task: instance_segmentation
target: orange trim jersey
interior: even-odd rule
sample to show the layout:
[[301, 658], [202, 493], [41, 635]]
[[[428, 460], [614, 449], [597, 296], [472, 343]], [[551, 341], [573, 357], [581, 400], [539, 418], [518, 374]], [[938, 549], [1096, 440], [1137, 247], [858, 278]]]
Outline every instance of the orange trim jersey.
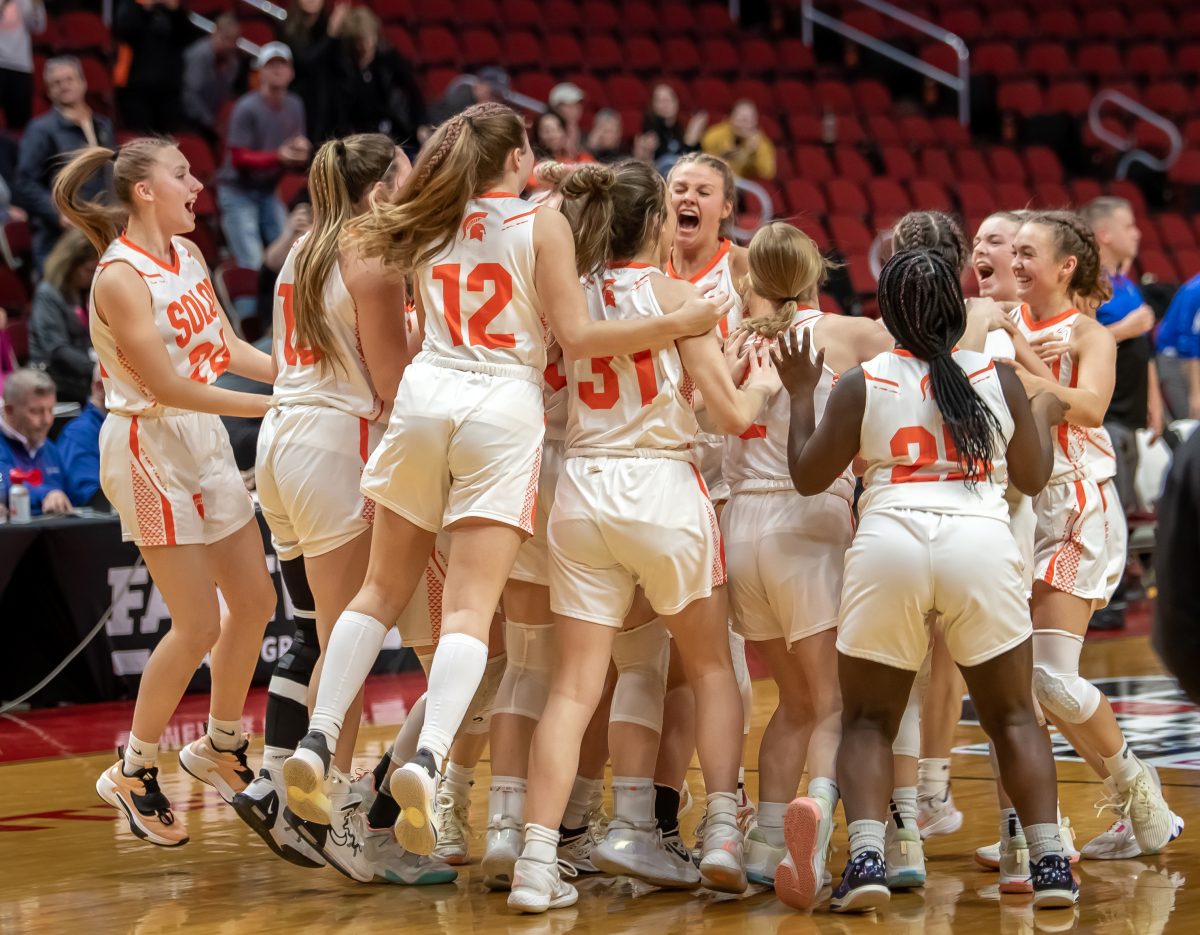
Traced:
[[278, 406], [298, 405], [327, 406], [371, 422], [378, 420], [383, 413], [384, 405], [373, 384], [364, 356], [355, 303], [344, 282], [337, 261], [333, 264], [323, 290], [323, 313], [340, 358], [340, 362], [322, 360], [322, 352], [296, 345], [295, 265], [299, 250], [308, 238], [306, 234], [290, 249], [277, 279], [274, 302], [272, 352], [277, 370], [274, 386], [274, 399]]
[[537, 206], [508, 193], [487, 193], [469, 201], [456, 236], [445, 250], [413, 275], [425, 312], [424, 351], [441, 357], [483, 363], [532, 367], [540, 373], [547, 367], [548, 329], [539, 309], [534, 280], [535, 261], [533, 235]]
[[[674, 344], [655, 351], [645, 350], [630, 356], [593, 358], [566, 362], [569, 385], [569, 410], [567, 426], [567, 448], [644, 449], [689, 450], [698, 428], [690, 397], [690, 385]], [[589, 316], [594, 320], [632, 320], [662, 316], [663, 312], [653, 292], [652, 277], [661, 272], [645, 263], [610, 267], [590, 281], [586, 291]]]
[[[150, 293], [154, 323], [173, 367], [179, 375], [209, 385], [229, 367], [230, 353], [224, 336], [217, 297], [204, 264], [178, 237], [171, 240], [172, 263], [163, 263], [122, 235], [110, 244], [99, 261], [96, 275], [113, 263], [125, 263], [134, 269], [142, 279]], [[90, 301], [92, 342], [98, 354], [108, 412], [126, 415], [165, 413], [118, 345], [110, 328], [97, 313], [93, 282]]]
[[[739, 327], [742, 321], [744, 310], [740, 292], [733, 280], [731, 264], [731, 253], [732, 241], [723, 238], [719, 244], [717, 251], [706, 265], [698, 272], [686, 279], [701, 288], [706, 296], [724, 293], [732, 297], [734, 301], [733, 308], [718, 325], [718, 331], [723, 339]], [[675, 269], [672, 262], [668, 260], [665, 274], [674, 279], [685, 279]]]
[[864, 477], [865, 491], [860, 501], [860, 514], [879, 509], [901, 509], [992, 517], [1008, 523], [1008, 508], [1004, 496], [1007, 477], [1005, 451], [1015, 429], [993, 359], [982, 354], [963, 350], [953, 352], [953, 361], [964, 370], [974, 390], [998, 419], [1001, 431], [996, 443], [990, 476], [969, 487], [960, 468], [954, 444], [931, 392], [928, 364], [900, 349], [881, 353], [861, 366], [867, 390], [860, 438], [860, 456], [867, 464]]
[[[1054, 463], [1049, 484], [1065, 482], [1087, 476], [1095, 478], [1098, 482], [1114, 477], [1116, 472], [1116, 461], [1112, 442], [1105, 428], [1089, 428], [1079, 426], [1063, 421], [1055, 432]], [[1028, 339], [1051, 334], [1058, 340], [1069, 343], [1075, 326], [1082, 314], [1074, 308], [1045, 321], [1036, 321], [1027, 305], [1023, 305], [1011, 314], [1022, 334]], [[1068, 350], [1050, 368], [1059, 384], [1074, 389], [1078, 384], [1078, 373], [1072, 354]]]

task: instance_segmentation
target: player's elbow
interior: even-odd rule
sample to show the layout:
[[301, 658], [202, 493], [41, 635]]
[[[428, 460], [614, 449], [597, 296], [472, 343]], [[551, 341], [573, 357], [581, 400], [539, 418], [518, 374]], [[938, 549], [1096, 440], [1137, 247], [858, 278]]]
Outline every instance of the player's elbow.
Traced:
[[803, 464], [793, 465], [790, 472], [793, 486], [801, 496], [814, 496], [824, 491], [833, 480], [819, 476], [817, 472], [806, 468]]

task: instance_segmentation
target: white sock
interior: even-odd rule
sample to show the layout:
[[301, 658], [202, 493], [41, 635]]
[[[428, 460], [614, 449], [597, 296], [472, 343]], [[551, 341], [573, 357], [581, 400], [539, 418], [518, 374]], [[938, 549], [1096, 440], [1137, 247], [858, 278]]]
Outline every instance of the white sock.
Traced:
[[1001, 809], [1000, 816], [1000, 833], [1002, 846], [1017, 835], [1023, 834], [1023, 830], [1016, 812], [1015, 808]]
[[[907, 827], [913, 830], [917, 830], [917, 787], [898, 787], [893, 790], [892, 801], [895, 806], [895, 812], [892, 816], [892, 820], [896, 822], [897, 826]], [[899, 821], [896, 821], [898, 815]]]
[[822, 800], [828, 807], [828, 814], [832, 815], [840, 796], [839, 790], [834, 780], [824, 777], [810, 778], [807, 793], [809, 797]]
[[945, 794], [950, 781], [950, 760], [946, 758], [921, 758], [918, 762], [918, 784], [919, 796], [925, 798], [939, 798]]
[[493, 776], [489, 790], [489, 802], [488, 815], [489, 827], [511, 823], [520, 829], [524, 824], [524, 807], [527, 784], [524, 778], [504, 776]]
[[884, 839], [885, 831], [885, 823], [872, 820], [857, 820], [849, 823], [848, 827], [850, 859], [852, 860], [865, 850], [874, 850], [883, 856], [885, 849]]
[[429, 671], [424, 723], [418, 741], [418, 750], [425, 749], [434, 755], [437, 768], [441, 769], [450, 747], [482, 679], [488, 661], [488, 647], [485, 643], [465, 633], [451, 633], [441, 637]]
[[464, 767], [450, 760], [447, 764], [446, 770], [442, 780], [442, 789], [450, 795], [457, 804], [464, 804], [469, 802], [470, 790], [474, 780], [474, 768]]
[[653, 825], [655, 821], [655, 812], [654, 808], [655, 796], [653, 779], [640, 777], [623, 777], [613, 776], [614, 817], [632, 823]]
[[603, 795], [603, 779], [592, 779], [578, 775], [574, 782], [570, 796], [562, 820], [562, 827], [568, 829], [578, 829], [586, 826], [588, 813], [595, 798], [597, 790]]
[[295, 750], [271, 746], [264, 746], [262, 762], [262, 767], [278, 787], [282, 789], [282, 772], [284, 763], [292, 754]]
[[1028, 826], [1025, 830], [1026, 839], [1029, 847], [1029, 858], [1031, 866], [1036, 864], [1045, 856], [1051, 854], [1066, 857], [1060, 834], [1060, 829], [1056, 823], [1043, 823]]
[[226, 721], [214, 718], [210, 715], [208, 721], [207, 735], [216, 749], [223, 751], [235, 751], [242, 742], [242, 723], [240, 719]]
[[784, 817], [789, 803], [760, 801], [758, 808], [758, 817], [757, 821], [758, 829], [768, 844], [774, 847], [781, 847], [785, 844], [784, 835]]
[[159, 747], [159, 743], [150, 743], [140, 740], [130, 733], [123, 755], [123, 772], [127, 777], [135, 774], [143, 769], [151, 767], [155, 764]]
[[314, 711], [310, 721], [310, 729], [324, 733], [331, 752], [335, 749], [346, 713], [361, 689], [381, 649], [388, 630], [381, 622], [365, 614], [345, 610], [336, 622], [324, 653], [324, 661]]
[[532, 823], [525, 824], [522, 858], [548, 864], [554, 864], [557, 860], [557, 850], [559, 843], [559, 833], [557, 829], [551, 829]]
[[1104, 757], [1103, 761], [1118, 789], [1121, 793], [1125, 793], [1134, 783], [1140, 772], [1140, 763], [1129, 748], [1127, 743], [1123, 743], [1121, 750], [1111, 757]]

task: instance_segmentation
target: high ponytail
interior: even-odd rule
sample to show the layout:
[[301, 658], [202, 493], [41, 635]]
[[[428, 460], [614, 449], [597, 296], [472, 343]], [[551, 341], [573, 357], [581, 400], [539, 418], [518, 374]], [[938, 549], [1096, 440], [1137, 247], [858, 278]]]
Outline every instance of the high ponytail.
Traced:
[[1112, 287], [1100, 264], [1099, 247], [1091, 227], [1078, 215], [1073, 212], [1060, 210], [1035, 213], [1026, 218], [1026, 222], [1050, 227], [1058, 261], [1070, 256], [1076, 257], [1076, 267], [1067, 286], [1075, 302], [1092, 312], [1112, 297]]
[[825, 282], [832, 263], [822, 255], [814, 241], [806, 234], [787, 222], [776, 221], [763, 226], [752, 238], [748, 252], [749, 270], [745, 290], [779, 305], [772, 315], [743, 318], [742, 330], [770, 339], [790, 329], [800, 302], [815, 304], [818, 290]]
[[582, 276], [595, 274], [611, 261], [628, 260], [641, 253], [650, 237], [657, 235], [666, 219], [666, 199], [663, 181], [653, 167], [639, 161], [629, 160], [610, 166], [588, 163], [575, 168], [559, 183], [559, 190], [564, 200], [562, 209], [572, 228], [575, 240], [577, 272]]
[[506, 159], [513, 150], [523, 150], [527, 144], [524, 123], [511, 108], [494, 102], [475, 104], [440, 125], [428, 139], [412, 171], [393, 202], [373, 204], [371, 213], [355, 225], [360, 249], [365, 257], [380, 257], [406, 274], [427, 263], [444, 250], [458, 235], [467, 203], [503, 174]]
[[990, 476], [992, 461], [1000, 439], [1000, 421], [974, 389], [965, 372], [952, 357], [952, 349], [966, 328], [966, 310], [957, 269], [936, 249], [901, 250], [886, 263], [879, 277], [878, 296], [882, 319], [901, 347], [929, 364], [930, 390], [957, 452], [959, 466], [969, 487]]
[[297, 345], [317, 352], [320, 359], [343, 364], [327, 321], [323, 301], [325, 285], [338, 256], [339, 238], [343, 227], [353, 216], [356, 205], [386, 173], [395, 156], [395, 147], [390, 138], [382, 134], [358, 134], [345, 139], [326, 142], [317, 152], [309, 173], [309, 183], [314, 219], [313, 228], [296, 255], [294, 304]]
[[[169, 138], [141, 137], [124, 144], [118, 152], [99, 146], [85, 148], [77, 153], [56, 176], [52, 189], [52, 199], [58, 211], [84, 234], [99, 254], [103, 253], [124, 227], [133, 203], [132, 189], [137, 183], [146, 179], [162, 150], [176, 145]], [[114, 205], [82, 198], [81, 190], [89, 180], [108, 166], [112, 166], [112, 187], [118, 203]]]

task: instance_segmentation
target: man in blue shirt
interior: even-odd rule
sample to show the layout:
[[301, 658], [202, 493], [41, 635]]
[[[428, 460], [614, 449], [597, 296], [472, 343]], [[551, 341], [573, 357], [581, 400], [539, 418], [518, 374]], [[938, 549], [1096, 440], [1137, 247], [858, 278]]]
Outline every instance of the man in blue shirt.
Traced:
[[73, 506], [64, 490], [66, 481], [60, 454], [48, 435], [53, 424], [56, 389], [52, 379], [42, 371], [23, 369], [9, 376], [4, 386], [4, 411], [0, 423], [0, 468], [6, 507], [11, 474], [14, 469], [26, 473], [24, 483], [29, 491], [32, 514], [70, 512]]
[[79, 505], [104, 506], [106, 502], [102, 495], [98, 495], [100, 488], [100, 431], [107, 412], [105, 405], [103, 385], [98, 368], [94, 371], [91, 389], [91, 396], [82, 413], [65, 426], [56, 441], [62, 460], [66, 476], [66, 490], [72, 503]]
[[1166, 404], [1172, 419], [1200, 419], [1200, 274], [1196, 274], [1176, 292], [1161, 323], [1157, 336], [1158, 365]]

